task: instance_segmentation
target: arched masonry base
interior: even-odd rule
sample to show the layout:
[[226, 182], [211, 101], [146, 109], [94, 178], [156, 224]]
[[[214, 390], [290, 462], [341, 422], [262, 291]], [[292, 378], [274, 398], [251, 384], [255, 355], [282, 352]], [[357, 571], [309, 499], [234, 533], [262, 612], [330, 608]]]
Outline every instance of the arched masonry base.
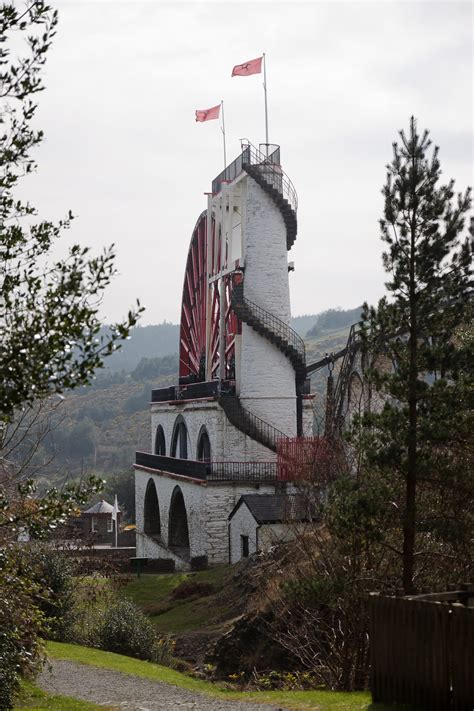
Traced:
[[[242, 494], [259, 493], [274, 493], [281, 484], [275, 483], [256, 484], [233, 482], [206, 482], [189, 479], [176, 475], [147, 470], [136, 465], [135, 478], [135, 488], [137, 519], [137, 556], [141, 557], [174, 559], [177, 571], [189, 569], [194, 558], [206, 557], [209, 565], [217, 565], [229, 562], [228, 517]], [[189, 559], [184, 559], [168, 548], [169, 536], [169, 518], [171, 501], [175, 487], [179, 486], [183, 496], [187, 516], [190, 544]], [[143, 515], [145, 494], [150, 478], [154, 482], [159, 502], [161, 521], [161, 536], [147, 536], [143, 530]]]

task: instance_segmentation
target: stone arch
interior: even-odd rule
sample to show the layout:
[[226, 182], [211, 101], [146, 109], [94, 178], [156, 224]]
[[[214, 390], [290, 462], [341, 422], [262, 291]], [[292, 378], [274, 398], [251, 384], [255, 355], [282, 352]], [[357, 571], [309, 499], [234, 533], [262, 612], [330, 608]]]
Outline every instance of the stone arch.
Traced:
[[144, 502], [144, 533], [148, 535], [161, 537], [161, 523], [159, 505], [156, 487], [154, 480], [150, 478], [147, 485]]
[[183, 494], [180, 487], [176, 486], [173, 491], [170, 503], [168, 533], [168, 546], [175, 551], [182, 557], [189, 557], [190, 547], [188, 521], [186, 509]]
[[178, 415], [175, 421], [172, 437], [170, 455], [173, 457], [177, 457], [183, 459], [188, 459], [188, 431], [183, 415]]
[[197, 447], [197, 460], [209, 462], [211, 459], [211, 447], [209, 435], [207, 429], [205, 425], [203, 425], [200, 430], [198, 438]]
[[166, 454], [166, 443], [164, 431], [162, 426], [158, 425], [155, 436], [154, 452], [155, 454], [165, 456]]

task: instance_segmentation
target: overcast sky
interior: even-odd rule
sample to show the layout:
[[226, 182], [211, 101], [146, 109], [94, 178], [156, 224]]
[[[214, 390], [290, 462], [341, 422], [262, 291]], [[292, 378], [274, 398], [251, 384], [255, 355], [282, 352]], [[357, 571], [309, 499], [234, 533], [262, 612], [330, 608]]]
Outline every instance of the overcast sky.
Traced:
[[41, 95], [38, 122], [47, 136], [37, 155], [39, 170], [22, 188], [44, 217], [59, 219], [70, 208], [78, 218], [62, 241], [61, 254], [74, 240], [98, 250], [114, 241], [119, 273], [104, 302], [104, 316], [108, 321], [122, 317], [137, 296], [147, 308], [142, 323], [178, 322], [186, 257], [193, 226], [207, 203], [203, 194], [222, 168], [222, 142], [218, 121], [196, 124], [193, 110], [211, 107], [225, 99], [228, 162], [238, 155], [241, 136], [256, 144], [264, 141], [262, 76], [230, 78], [232, 66], [267, 52], [270, 141], [281, 145], [282, 163], [299, 195], [298, 237], [290, 254], [297, 270], [290, 275], [293, 316], [334, 307], [352, 308], [365, 300], [373, 302], [384, 293], [378, 220], [382, 210], [381, 189], [397, 130], [407, 126], [411, 113], [417, 117], [420, 128], [429, 127], [435, 144], [439, 145], [444, 178], [454, 177], [459, 190], [472, 183], [472, 4], [468, 2], [266, 2], [238, 3], [234, 2], [86, 1], [59, 0], [60, 26], [45, 70], [46, 91]]

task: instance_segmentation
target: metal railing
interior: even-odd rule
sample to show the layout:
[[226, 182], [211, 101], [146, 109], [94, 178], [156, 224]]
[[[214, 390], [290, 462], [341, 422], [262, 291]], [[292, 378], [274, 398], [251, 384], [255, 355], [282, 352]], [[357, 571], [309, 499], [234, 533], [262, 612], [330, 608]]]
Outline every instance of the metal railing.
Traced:
[[235, 381], [225, 381], [221, 384], [216, 380], [200, 382], [185, 384], [152, 390], [151, 402], [160, 402], [197, 399], [206, 398], [213, 398], [217, 397], [222, 387], [231, 392], [235, 390]]
[[139, 451], [136, 454], [135, 464], [159, 471], [177, 474], [184, 476], [205, 480], [209, 472], [209, 463], [200, 461], [176, 458]]
[[283, 171], [280, 166], [280, 154], [278, 149], [278, 163], [273, 160], [274, 153], [267, 157], [252, 144], [248, 144], [246, 149], [249, 160], [243, 163], [244, 171], [248, 165], [254, 167], [265, 182], [278, 191], [284, 199], [286, 199], [295, 213], [297, 212], [298, 204], [298, 200], [296, 190], [293, 184], [287, 175]]
[[233, 395], [222, 392], [219, 401], [231, 423], [238, 429], [246, 434], [251, 438], [266, 446], [276, 452], [277, 450], [277, 444], [280, 439], [286, 439], [287, 435], [242, 406], [239, 398]]
[[237, 178], [243, 171], [243, 164], [250, 162], [250, 147], [246, 147], [239, 156], [216, 177], [212, 182], [212, 193], [215, 194], [221, 191], [222, 183], [225, 182], [231, 182]]
[[277, 462], [258, 462], [246, 461], [240, 462], [214, 461], [208, 462], [176, 458], [144, 452], [136, 452], [136, 464], [156, 471], [175, 474], [192, 478], [209, 481], [250, 481], [254, 482], [273, 481], [278, 480], [278, 471]]
[[206, 478], [210, 481], [250, 481], [254, 482], [275, 481], [278, 479], [278, 471], [277, 462], [211, 462], [209, 476]]
[[[231, 298], [233, 309], [238, 308], [239, 304], [248, 308], [250, 313], [269, 331], [283, 340], [289, 345], [293, 347], [301, 359], [303, 364], [305, 363], [305, 344], [303, 338], [285, 322], [270, 312], [246, 298], [244, 295], [244, 283], [236, 285], [233, 289]], [[245, 322], [245, 317], [241, 319]]]
[[291, 181], [288, 177], [282, 170], [280, 166], [280, 148], [278, 147], [268, 156], [267, 156], [250, 143], [243, 147], [242, 153], [213, 180], [212, 185], [212, 192], [215, 194], [221, 191], [222, 182], [232, 182], [249, 166], [255, 167], [262, 177], [268, 184], [276, 189], [288, 202], [294, 211], [297, 212], [298, 202], [297, 193]]

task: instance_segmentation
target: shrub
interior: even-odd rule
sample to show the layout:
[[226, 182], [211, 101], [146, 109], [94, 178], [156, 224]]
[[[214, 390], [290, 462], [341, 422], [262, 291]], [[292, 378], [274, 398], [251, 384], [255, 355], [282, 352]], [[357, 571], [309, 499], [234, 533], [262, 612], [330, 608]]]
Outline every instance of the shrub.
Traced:
[[22, 576], [27, 574], [32, 583], [36, 586], [35, 603], [42, 614], [44, 622], [42, 633], [45, 638], [61, 641], [66, 640], [74, 620], [74, 603], [73, 596], [75, 584], [74, 579], [76, 568], [74, 561], [62, 551], [53, 548], [49, 545], [37, 542], [24, 548], [18, 547], [12, 550], [19, 571]]
[[132, 601], [125, 599], [117, 599], [103, 614], [96, 633], [96, 646], [108, 651], [119, 653], [171, 666], [174, 643], [171, 639], [159, 637], [153, 624]]
[[23, 571], [15, 549], [0, 550], [0, 711], [12, 708], [14, 695], [18, 689], [20, 675], [29, 675], [35, 672], [42, 660], [42, 651], [39, 637], [44, 631], [43, 616], [36, 603], [40, 590], [37, 584]]

